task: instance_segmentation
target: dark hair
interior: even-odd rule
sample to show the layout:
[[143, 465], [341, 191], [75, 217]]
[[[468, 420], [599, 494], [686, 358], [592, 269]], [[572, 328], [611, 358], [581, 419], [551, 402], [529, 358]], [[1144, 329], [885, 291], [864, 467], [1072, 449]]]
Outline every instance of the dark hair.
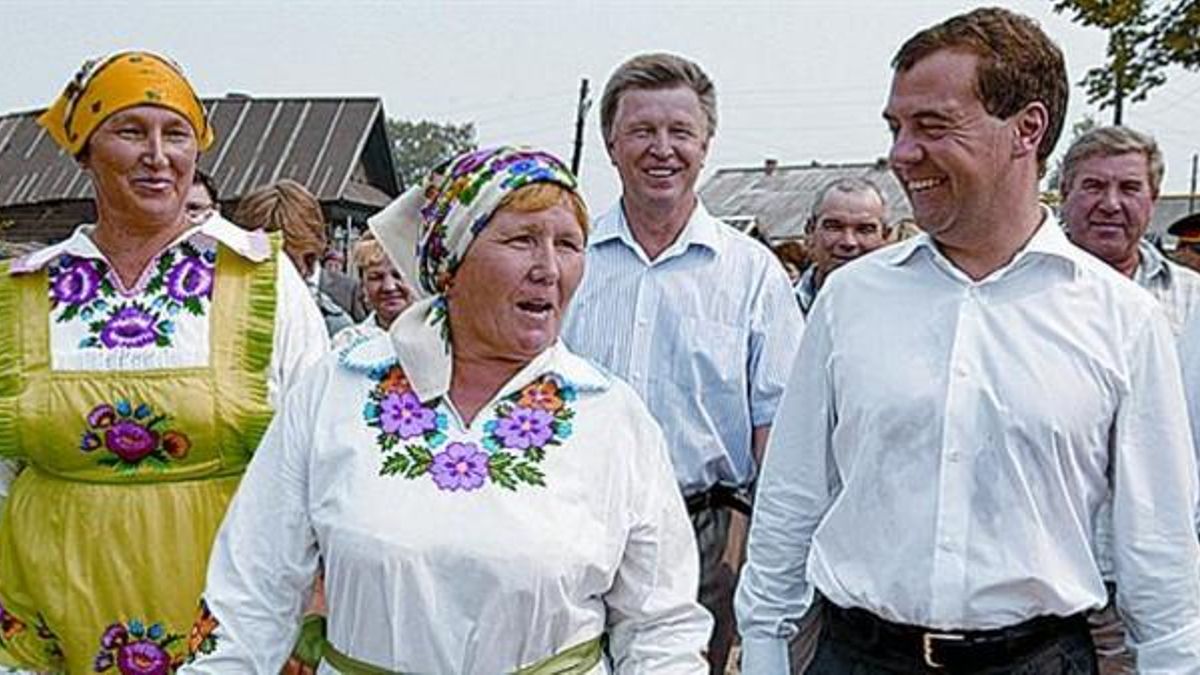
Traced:
[[219, 203], [218, 192], [214, 181], [211, 176], [197, 168], [194, 172], [193, 179], [193, 185], [199, 184], [203, 186], [208, 194], [211, 201], [215, 208]]
[[949, 49], [963, 50], [978, 57], [975, 81], [976, 93], [989, 115], [1006, 120], [1030, 103], [1041, 101], [1049, 112], [1049, 124], [1038, 148], [1039, 171], [1043, 171], [1062, 131], [1068, 99], [1069, 88], [1063, 54], [1033, 19], [1008, 10], [994, 7], [977, 9], [954, 17], [920, 31], [905, 42], [892, 60], [893, 69], [900, 72], [906, 71], [919, 61], [938, 51]]

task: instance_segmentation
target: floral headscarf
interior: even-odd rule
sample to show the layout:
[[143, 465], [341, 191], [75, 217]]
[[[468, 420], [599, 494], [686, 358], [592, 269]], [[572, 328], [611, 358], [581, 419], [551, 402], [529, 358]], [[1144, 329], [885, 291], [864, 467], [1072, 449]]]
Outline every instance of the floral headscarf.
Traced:
[[578, 180], [561, 161], [549, 153], [532, 149], [503, 146], [475, 151], [460, 156], [437, 170], [368, 222], [371, 228], [399, 270], [417, 278], [426, 293], [443, 294], [471, 243], [483, 229], [503, 199], [521, 187], [536, 183], [552, 183], [578, 193]]
[[37, 121], [59, 145], [73, 155], [78, 155], [83, 149], [91, 135], [108, 117], [121, 110], [140, 105], [152, 105], [173, 110], [188, 120], [194, 130], [200, 151], [206, 150], [215, 139], [202, 103], [178, 66], [168, 59], [153, 53], [141, 51], [124, 51], [105, 58], [86, 61], [52, 105]]

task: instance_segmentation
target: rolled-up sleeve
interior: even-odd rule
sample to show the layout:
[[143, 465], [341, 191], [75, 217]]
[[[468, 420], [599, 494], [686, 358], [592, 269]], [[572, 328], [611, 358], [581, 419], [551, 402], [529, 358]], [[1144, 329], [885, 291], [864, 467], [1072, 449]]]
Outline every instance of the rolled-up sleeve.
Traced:
[[747, 562], [742, 571], [735, 602], [739, 629], [743, 643], [743, 672], [747, 675], [775, 675], [788, 672], [788, 640], [796, 634], [798, 625], [812, 602], [813, 591], [806, 579], [806, 563], [814, 533], [838, 487], [830, 443], [835, 421], [832, 381], [828, 369], [831, 341], [823, 303], [818, 300], [800, 346], [770, 438], [756, 497], [748, 544]]
[[1157, 310], [1140, 327], [1127, 348], [1129, 379], [1118, 410], [1112, 437], [1113, 507], [1112, 511], [1113, 553], [1118, 592], [1118, 605], [1126, 622], [1141, 673], [1200, 673], [1200, 544], [1196, 539], [1194, 510], [1197, 498], [1197, 468], [1188, 428], [1180, 422], [1188, 418], [1175, 344], [1165, 317]]
[[204, 599], [209, 615], [201, 618], [193, 629], [194, 641], [202, 645], [183, 673], [227, 674], [232, 673], [279, 673], [300, 630], [300, 617], [318, 567], [318, 548], [308, 509], [309, 468], [311, 463], [313, 421], [324, 384], [324, 372], [319, 366], [288, 395], [260, 444], [219, 531], [209, 562]]

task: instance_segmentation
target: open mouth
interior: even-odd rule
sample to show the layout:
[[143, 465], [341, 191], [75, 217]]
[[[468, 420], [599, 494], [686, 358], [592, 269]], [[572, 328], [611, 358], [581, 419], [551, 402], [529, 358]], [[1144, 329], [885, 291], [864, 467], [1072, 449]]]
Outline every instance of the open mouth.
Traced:
[[554, 307], [552, 302], [537, 299], [520, 301], [517, 304], [518, 309], [524, 313], [540, 319], [548, 318], [551, 314]]
[[646, 174], [653, 178], [669, 178], [675, 175], [679, 172], [679, 169], [669, 168], [650, 168], [645, 170]]
[[906, 186], [910, 193], [920, 193], [932, 189], [941, 185], [946, 182], [946, 178], [939, 178], [933, 177], [907, 181]]

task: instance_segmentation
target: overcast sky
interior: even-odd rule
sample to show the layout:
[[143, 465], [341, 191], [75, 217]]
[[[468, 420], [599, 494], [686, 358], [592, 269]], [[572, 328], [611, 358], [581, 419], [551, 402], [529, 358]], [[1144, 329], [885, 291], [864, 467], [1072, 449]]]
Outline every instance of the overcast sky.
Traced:
[[[654, 2], [521, 2], [334, 2], [243, 0], [235, 2], [68, 2], [0, 0], [0, 112], [47, 106], [84, 59], [131, 46], [161, 51], [181, 63], [202, 96], [239, 92], [259, 96], [380, 95], [390, 117], [476, 123], [481, 144], [522, 143], [541, 146], [569, 159], [580, 77], [589, 77], [596, 100], [611, 70], [629, 55], [646, 50], [672, 50], [699, 61], [717, 84], [720, 122], [706, 169], [760, 164], [768, 156], [785, 163], [870, 161], [887, 153], [888, 136], [880, 115], [890, 80], [889, 60], [902, 41], [918, 29], [977, 5], [950, 1]], [[1167, 154], [1166, 192], [1187, 191], [1192, 154], [1200, 150], [1200, 74], [1174, 70], [1167, 85], [1127, 111], [1126, 124], [1155, 133]], [[1035, 17], [1064, 48], [1072, 83], [1104, 56], [1104, 33], [1076, 26], [1050, 10], [1051, 0], [1012, 0], [1002, 4]], [[619, 193], [619, 184], [603, 150], [595, 104], [589, 115], [581, 177], [594, 210], [605, 208]], [[1109, 120], [1111, 112], [1098, 113], [1074, 87], [1067, 126], [1087, 113]]]

